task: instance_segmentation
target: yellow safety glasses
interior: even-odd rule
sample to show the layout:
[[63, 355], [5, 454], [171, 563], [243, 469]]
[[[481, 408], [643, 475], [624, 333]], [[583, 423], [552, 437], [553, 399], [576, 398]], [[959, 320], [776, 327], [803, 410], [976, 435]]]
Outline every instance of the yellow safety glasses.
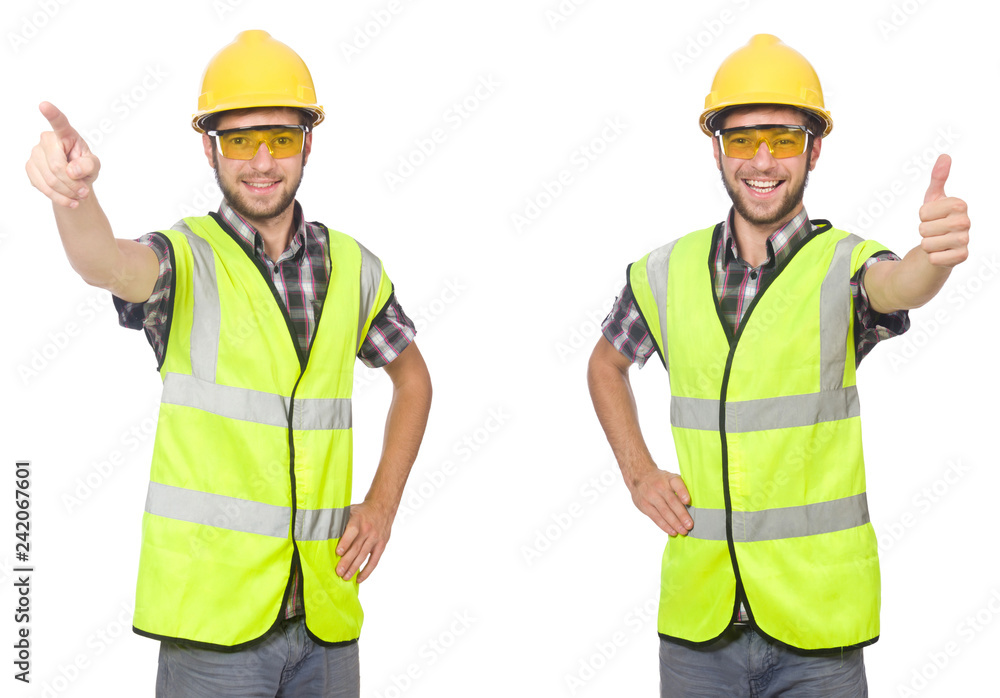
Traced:
[[230, 159], [249, 160], [254, 158], [261, 144], [265, 144], [272, 157], [278, 159], [294, 156], [302, 152], [305, 136], [310, 127], [303, 125], [268, 125], [206, 132], [210, 137], [216, 138], [223, 157]]
[[714, 135], [719, 138], [720, 145], [726, 156], [741, 159], [752, 159], [756, 154], [762, 142], [766, 144], [772, 156], [778, 159], [797, 156], [804, 152], [810, 133], [805, 127], [794, 125], [782, 125], [768, 124], [745, 127], [739, 127], [716, 130]]

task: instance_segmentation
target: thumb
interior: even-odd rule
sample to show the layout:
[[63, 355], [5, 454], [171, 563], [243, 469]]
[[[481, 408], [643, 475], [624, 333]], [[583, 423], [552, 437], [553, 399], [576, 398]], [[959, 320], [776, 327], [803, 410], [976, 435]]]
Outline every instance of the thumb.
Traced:
[[937, 160], [931, 172], [931, 182], [925, 194], [924, 200], [924, 204], [947, 197], [944, 191], [944, 185], [949, 175], [952, 161], [949, 155], [945, 154], [941, 154]]

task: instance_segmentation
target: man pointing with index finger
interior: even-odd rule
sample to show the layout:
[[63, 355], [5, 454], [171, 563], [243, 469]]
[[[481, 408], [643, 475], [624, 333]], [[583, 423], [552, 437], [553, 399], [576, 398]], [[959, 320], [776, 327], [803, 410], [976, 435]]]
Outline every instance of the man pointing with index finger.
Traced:
[[[802, 194], [833, 126], [816, 73], [803, 56], [770, 35], [758, 35], [726, 59], [717, 73], [700, 120], [733, 207], [724, 221], [674, 240], [629, 266], [626, 285], [607, 319], [589, 365], [588, 378], [595, 409], [637, 507], [669, 536], [663, 556], [659, 615], [661, 696], [867, 696], [862, 649], [879, 636], [880, 580], [875, 536], [868, 516], [856, 368], [876, 343], [908, 329], [907, 310], [924, 304], [940, 290], [953, 266], [966, 259], [970, 223], [964, 201], [944, 194], [951, 158], [939, 157], [920, 214], [920, 243], [901, 260], [881, 246], [806, 215]], [[680, 474], [659, 470], [642, 437], [628, 375], [632, 362], [641, 365], [655, 352], [669, 373], [672, 429]]]
[[[313, 130], [325, 117], [304, 62], [292, 49], [261, 31], [245, 31], [210, 60], [192, 124], [225, 198], [218, 210], [135, 240], [117, 239], [92, 190], [101, 165], [63, 114], [48, 102], [39, 107], [53, 129], [43, 134], [26, 167], [31, 183], [52, 200], [58, 229], [72, 266], [87, 283], [112, 291], [122, 325], [144, 330], [156, 356], [163, 387], [144, 518], [134, 621], [135, 632], [161, 640], [157, 696], [359, 696], [358, 640], [363, 619], [357, 588], [375, 569], [386, 546], [405, 483], [423, 435], [431, 399], [430, 379], [407, 318], [379, 258], [351, 237], [306, 220], [295, 197], [312, 147]], [[365, 501], [351, 505], [353, 371], [356, 357], [372, 367], [384, 367], [394, 386], [381, 457]]]

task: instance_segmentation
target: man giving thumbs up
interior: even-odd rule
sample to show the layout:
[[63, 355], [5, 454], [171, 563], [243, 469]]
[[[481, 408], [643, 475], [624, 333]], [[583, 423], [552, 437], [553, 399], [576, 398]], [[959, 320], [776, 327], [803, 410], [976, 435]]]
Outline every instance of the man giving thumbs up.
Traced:
[[[701, 130], [712, 139], [712, 155], [733, 205], [725, 220], [667, 243], [628, 267], [626, 285], [607, 319], [587, 373], [595, 408], [637, 508], [668, 535], [662, 561], [659, 615], [661, 697], [806, 695], [852, 698], [868, 695], [862, 649], [879, 638], [880, 582], [876, 538], [867, 509], [856, 367], [874, 344], [908, 329], [907, 309], [926, 303], [940, 290], [952, 267], [966, 259], [970, 223], [963, 200], [944, 195], [951, 159], [942, 155], [935, 166], [920, 214], [922, 242], [901, 259], [881, 246], [806, 215], [802, 193], [833, 125], [816, 73], [804, 57], [772, 35], [757, 35], [719, 67], [701, 117]], [[632, 362], [641, 365], [656, 352], [669, 374], [671, 427], [680, 473], [661, 471], [643, 439], [628, 374]]]

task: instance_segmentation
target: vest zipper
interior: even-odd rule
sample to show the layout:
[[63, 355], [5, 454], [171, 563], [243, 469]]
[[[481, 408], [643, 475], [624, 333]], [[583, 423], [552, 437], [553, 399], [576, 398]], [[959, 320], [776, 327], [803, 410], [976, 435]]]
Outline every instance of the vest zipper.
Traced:
[[291, 494], [291, 515], [290, 524], [292, 532], [293, 555], [281, 609], [279, 611], [279, 619], [284, 615], [288, 602], [294, 576], [298, 572], [301, 585], [301, 594], [303, 601], [303, 611], [305, 611], [304, 578], [301, 567], [295, 534], [295, 524], [297, 512], [297, 504], [293, 426], [295, 394], [308, 365], [308, 361], [319, 330], [319, 317], [317, 317], [312, 340], [304, 351], [300, 346], [295, 329], [285, 304], [273, 283], [269, 271], [264, 263], [247, 250], [246, 246], [228, 223], [216, 212], [210, 212], [211, 217], [233, 240], [260, 272], [263, 280], [268, 287], [285, 321], [288, 334], [300, 363], [300, 373], [294, 385], [289, 399], [288, 422], [289, 470]]
[[730, 329], [723, 316], [714, 281], [714, 254], [722, 228], [721, 223], [716, 226], [709, 250], [709, 277], [718, 318], [730, 344], [720, 392], [719, 427], [722, 461], [722, 479], [726, 520], [727, 545], [736, 582], [735, 596], [732, 617], [736, 618], [741, 600], [752, 627], [758, 629], [749, 602], [746, 598], [736, 554], [732, 526], [732, 506], [729, 479], [728, 444], [726, 430], [726, 399], [732, 366], [739, 341], [745, 328], [749, 323], [754, 309], [771, 285], [797, 254], [816, 236], [832, 227], [828, 221], [815, 221], [827, 224], [813, 230], [764, 284], [747, 309], [735, 333]]

